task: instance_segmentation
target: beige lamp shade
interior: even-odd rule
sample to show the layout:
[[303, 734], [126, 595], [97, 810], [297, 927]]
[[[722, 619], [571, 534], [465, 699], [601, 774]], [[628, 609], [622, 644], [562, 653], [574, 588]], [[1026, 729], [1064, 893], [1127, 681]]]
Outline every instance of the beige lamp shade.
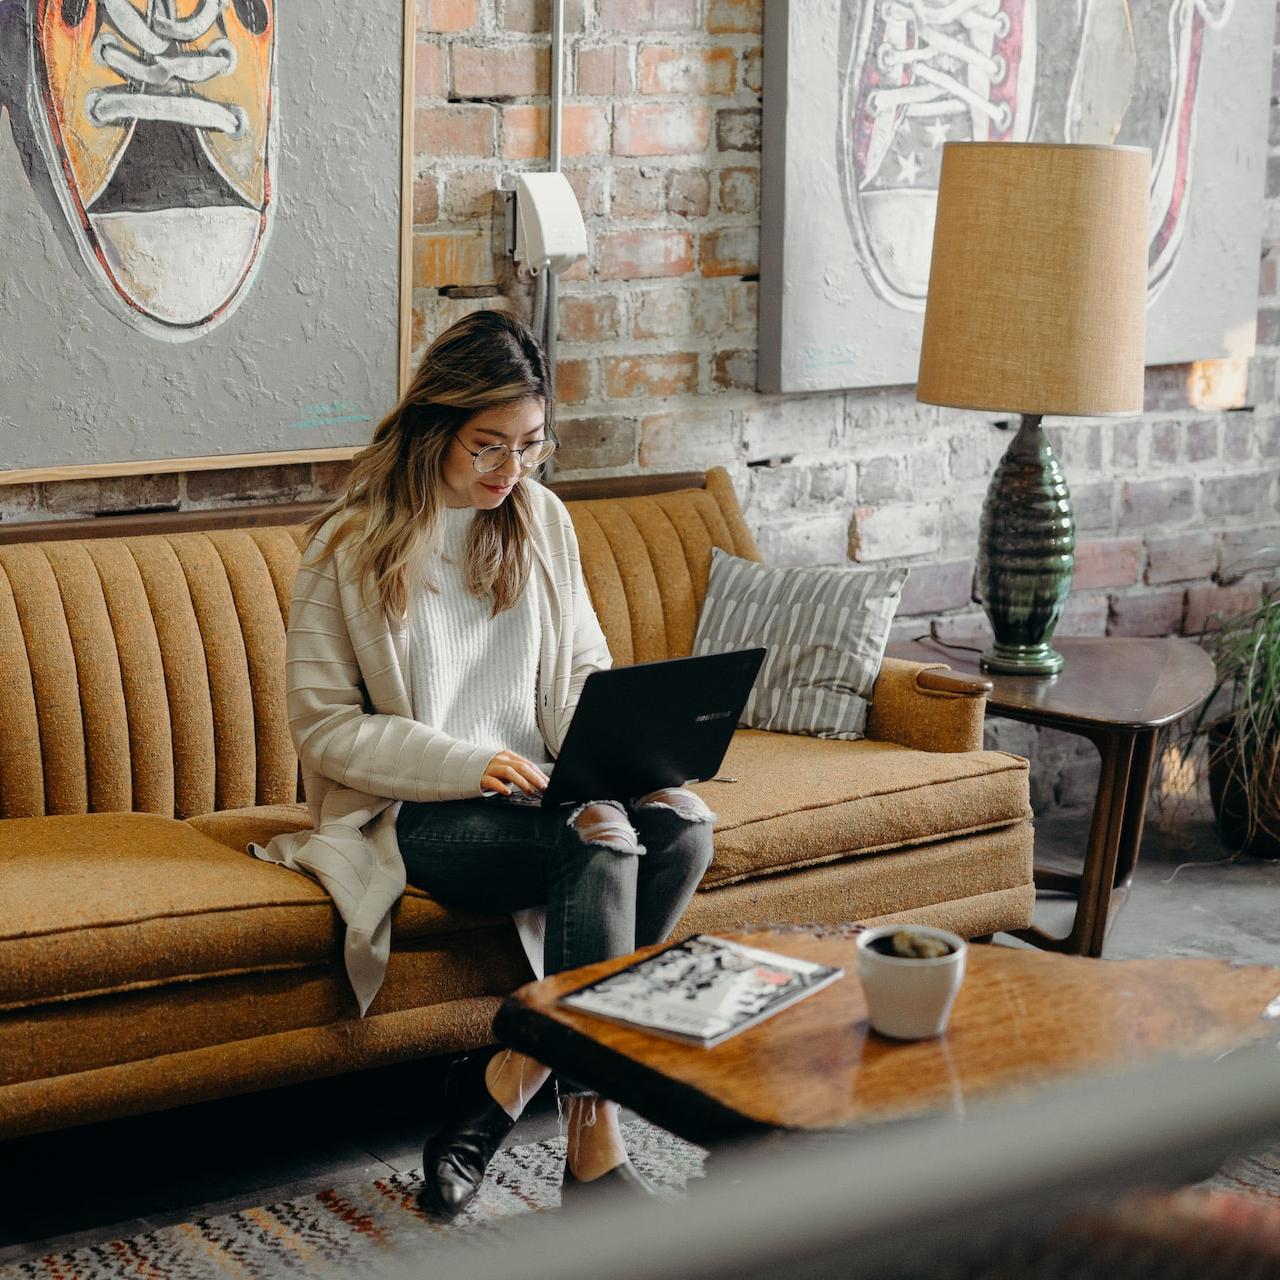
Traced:
[[944, 148], [917, 393], [918, 400], [941, 405], [1045, 415], [1129, 414], [1142, 410], [1147, 266], [1147, 214], [1150, 153], [1144, 148], [1039, 143], [951, 143]]

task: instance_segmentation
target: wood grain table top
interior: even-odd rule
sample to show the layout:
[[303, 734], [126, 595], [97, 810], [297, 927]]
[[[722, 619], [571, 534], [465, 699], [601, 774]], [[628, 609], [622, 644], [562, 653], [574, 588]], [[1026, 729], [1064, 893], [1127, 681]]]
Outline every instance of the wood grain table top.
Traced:
[[558, 1006], [557, 997], [621, 968], [634, 957], [605, 962], [528, 985], [506, 1000], [497, 1020], [499, 1038], [683, 1135], [701, 1141], [765, 1128], [828, 1129], [964, 1107], [971, 1102], [1165, 1055], [1204, 1056], [1262, 1037], [1280, 1038], [1280, 969], [1207, 959], [1102, 960], [986, 945], [971, 946], [967, 973], [946, 1034], [935, 1041], [893, 1042], [870, 1032], [852, 932], [784, 931], [734, 935], [740, 942], [844, 968], [838, 982], [712, 1049], [692, 1046]]
[[1172, 723], [1203, 702], [1214, 686], [1214, 665], [1206, 652], [1190, 640], [1125, 637], [1060, 637], [1052, 642], [1064, 659], [1064, 670], [1053, 676], [1007, 675], [980, 670], [979, 654], [928, 638], [894, 643], [887, 649], [888, 656], [920, 662], [943, 662], [959, 673], [982, 676], [992, 682], [988, 703], [991, 712], [1064, 720], [1082, 724], [1149, 729]]

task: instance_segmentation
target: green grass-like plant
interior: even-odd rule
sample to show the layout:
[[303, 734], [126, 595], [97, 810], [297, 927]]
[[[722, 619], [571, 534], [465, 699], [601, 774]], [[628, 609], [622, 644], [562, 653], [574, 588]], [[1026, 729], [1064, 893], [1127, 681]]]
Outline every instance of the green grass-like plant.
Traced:
[[[1272, 842], [1280, 841], [1280, 788], [1277, 776], [1280, 757], [1280, 583], [1268, 581], [1261, 584], [1258, 605], [1238, 612], [1211, 618], [1199, 640], [1215, 663], [1216, 681], [1212, 694], [1189, 723], [1190, 744], [1206, 739], [1211, 788], [1223, 833], [1230, 841], [1245, 847], [1269, 837]], [[1250, 559], [1267, 558], [1280, 564], [1280, 548], [1260, 552]]]

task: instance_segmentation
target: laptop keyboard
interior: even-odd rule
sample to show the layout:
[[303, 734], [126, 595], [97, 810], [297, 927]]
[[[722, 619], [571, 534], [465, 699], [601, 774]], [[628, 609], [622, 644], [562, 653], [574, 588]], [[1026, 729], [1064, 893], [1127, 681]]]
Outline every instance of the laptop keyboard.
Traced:
[[536, 807], [541, 807], [543, 799], [543, 793], [529, 794], [514, 788], [509, 795], [495, 797], [511, 804]]

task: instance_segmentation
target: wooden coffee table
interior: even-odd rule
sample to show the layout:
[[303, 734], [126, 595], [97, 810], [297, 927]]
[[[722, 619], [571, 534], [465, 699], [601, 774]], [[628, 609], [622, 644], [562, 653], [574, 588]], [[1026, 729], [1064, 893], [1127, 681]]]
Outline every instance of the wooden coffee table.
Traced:
[[679, 1135], [703, 1143], [772, 1130], [828, 1130], [963, 1107], [991, 1094], [1036, 1088], [1072, 1075], [1113, 1068], [1161, 1055], [1203, 1056], [1262, 1037], [1280, 1038], [1280, 969], [1205, 959], [1105, 961], [989, 945], [971, 946], [968, 971], [945, 1037], [903, 1044], [871, 1034], [857, 972], [853, 929], [769, 931], [736, 936], [743, 943], [842, 967], [846, 975], [830, 987], [712, 1049], [690, 1046], [556, 1005], [559, 996], [622, 967], [636, 956], [589, 966], [527, 985], [503, 1002], [495, 1025], [498, 1038]]

